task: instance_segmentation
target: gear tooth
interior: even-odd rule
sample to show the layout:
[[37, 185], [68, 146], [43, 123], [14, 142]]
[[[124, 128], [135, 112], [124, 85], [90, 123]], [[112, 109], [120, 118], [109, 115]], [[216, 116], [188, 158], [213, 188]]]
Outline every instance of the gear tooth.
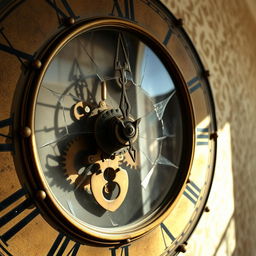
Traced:
[[72, 164], [72, 159], [74, 159], [77, 153], [81, 150], [81, 146], [84, 147], [83, 142], [84, 144], [84, 140], [80, 140], [84, 138], [85, 137], [79, 136], [75, 136], [67, 142], [62, 154], [63, 157], [60, 163], [67, 181], [71, 184], [75, 183], [75, 179], [72, 175], [78, 171], [75, 167], [73, 163]]

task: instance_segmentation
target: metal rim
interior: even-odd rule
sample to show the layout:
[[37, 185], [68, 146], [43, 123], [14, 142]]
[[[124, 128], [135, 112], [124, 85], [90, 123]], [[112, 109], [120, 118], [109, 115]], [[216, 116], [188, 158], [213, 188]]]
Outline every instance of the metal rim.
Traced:
[[[131, 22], [113, 18], [97, 18], [89, 20], [84, 20], [70, 27], [65, 29], [52, 39], [43, 49], [38, 56], [43, 66], [38, 70], [30, 73], [27, 79], [27, 84], [22, 101], [22, 108], [16, 122], [17, 126], [23, 127], [27, 126], [31, 128], [32, 133], [30, 137], [18, 142], [16, 146], [17, 152], [16, 158], [19, 163], [24, 161], [24, 168], [16, 168], [20, 174], [22, 181], [28, 189], [31, 195], [40, 209], [42, 214], [49, 223], [62, 232], [69, 234], [77, 240], [83, 243], [90, 243], [100, 245], [108, 245], [124, 243], [128, 240], [133, 240], [142, 236], [157, 226], [168, 216], [182, 194], [185, 188], [189, 174], [194, 151], [194, 123], [193, 112], [188, 91], [180, 71], [163, 45], [143, 28]], [[138, 35], [141, 40], [157, 50], [158, 55], [166, 66], [167, 70], [171, 69], [176, 71], [172, 75], [175, 85], [179, 87], [179, 97], [185, 100], [182, 106], [182, 113], [186, 115], [186, 120], [182, 120], [184, 126], [183, 137], [186, 138], [186, 150], [182, 154], [181, 165], [180, 169], [186, 170], [176, 182], [175, 189], [170, 190], [171, 195], [162, 202], [159, 208], [138, 225], [132, 225], [126, 230], [123, 229], [115, 233], [104, 232], [99, 229], [86, 227], [72, 218], [59, 204], [50, 190], [42, 172], [37, 152], [34, 129], [35, 108], [38, 92], [43, 78], [47, 68], [56, 54], [71, 40], [75, 37], [83, 33], [99, 28], [103, 27], [124, 29]], [[46, 191], [46, 199], [40, 200], [34, 196], [39, 191]]]

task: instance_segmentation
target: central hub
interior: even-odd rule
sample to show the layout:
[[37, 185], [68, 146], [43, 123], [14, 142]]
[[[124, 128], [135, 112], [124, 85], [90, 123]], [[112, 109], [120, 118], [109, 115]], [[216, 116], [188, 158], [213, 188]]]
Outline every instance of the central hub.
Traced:
[[127, 122], [125, 125], [125, 127], [123, 127], [123, 132], [124, 136], [128, 139], [133, 138], [136, 134], [136, 129], [132, 122]]
[[125, 121], [122, 120], [122, 112], [118, 109], [109, 109], [111, 110], [106, 110], [100, 113], [97, 118], [95, 125], [95, 136], [97, 144], [103, 152], [104, 152], [108, 155], [126, 153], [129, 141], [133, 143], [135, 142], [138, 136], [138, 129], [135, 122], [131, 117], [129, 120]]

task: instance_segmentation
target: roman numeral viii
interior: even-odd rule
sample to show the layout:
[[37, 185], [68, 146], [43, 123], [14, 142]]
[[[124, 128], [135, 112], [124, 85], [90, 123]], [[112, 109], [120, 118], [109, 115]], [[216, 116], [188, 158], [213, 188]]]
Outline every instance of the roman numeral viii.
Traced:
[[[8, 207], [9, 207], [13, 206], [11, 210], [3, 215], [0, 220], [0, 228], [4, 226], [8, 223], [12, 221], [19, 215], [23, 213], [23, 211], [32, 206], [33, 204], [30, 198], [26, 198], [26, 192], [22, 189], [20, 189], [1, 202], [0, 203], [0, 212], [4, 210]], [[0, 239], [6, 244], [11, 238], [23, 228], [39, 214], [39, 209], [36, 208], [22, 218], [19, 222], [14, 225], [2, 235], [0, 235]], [[17, 204], [17, 201], [22, 198], [24, 198], [24, 199], [21, 203]]]
[[113, 6], [112, 10], [110, 14], [111, 16], [115, 16], [117, 14], [119, 17], [124, 18], [131, 19], [129, 20], [135, 21], [135, 13], [134, 4], [134, 0], [113, 0]]

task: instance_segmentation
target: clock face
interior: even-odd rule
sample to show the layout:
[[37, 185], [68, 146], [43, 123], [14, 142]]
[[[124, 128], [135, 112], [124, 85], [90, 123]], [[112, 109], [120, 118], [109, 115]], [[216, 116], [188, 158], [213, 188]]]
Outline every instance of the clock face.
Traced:
[[[12, 0], [1, 5], [3, 29], [1, 29], [0, 53], [7, 61], [0, 66], [13, 90], [8, 97], [14, 96], [10, 115], [0, 122], [0, 128], [11, 128], [1, 136], [5, 139], [0, 145], [1, 157], [12, 154], [18, 178], [9, 185], [5, 182], [15, 174], [1, 174], [1, 189], [0, 252], [7, 255], [25, 255], [32, 250], [35, 255], [94, 255], [98, 253], [102, 255], [135, 255], [139, 251], [141, 255], [173, 255], [180, 251], [195, 227], [203, 211], [212, 181], [216, 149], [216, 125], [212, 98], [207, 78], [207, 74], [181, 24], [159, 1], [94, 1], [58, 1], [42, 0], [35, 4], [32, 0], [21, 3]], [[151, 241], [149, 251], [145, 252], [144, 243]], [[29, 246], [24, 246], [24, 241], [31, 241]], [[4, 109], [8, 109], [8, 102], [4, 102]], [[36, 18], [39, 12], [41, 16], [40, 21]], [[34, 33], [33, 40], [29, 40]]]
[[[186, 86], [181, 77], [177, 79], [178, 69], [174, 64], [164, 64], [160, 56], [167, 56], [169, 52], [163, 52], [150, 36], [133, 24], [114, 19], [102, 19], [80, 23], [72, 38], [58, 40], [61, 44], [55, 54], [50, 56], [49, 65], [43, 67], [37, 95], [35, 96], [34, 127], [36, 154], [40, 163], [38, 169], [55, 199], [68, 215], [85, 227], [109, 236], [109, 233], [130, 237], [133, 230], [138, 230], [160, 216], [162, 211], [170, 206], [181, 190], [188, 175], [192, 153], [193, 127], [189, 99]], [[49, 164], [49, 158], [58, 158], [58, 164], [53, 167]]]

